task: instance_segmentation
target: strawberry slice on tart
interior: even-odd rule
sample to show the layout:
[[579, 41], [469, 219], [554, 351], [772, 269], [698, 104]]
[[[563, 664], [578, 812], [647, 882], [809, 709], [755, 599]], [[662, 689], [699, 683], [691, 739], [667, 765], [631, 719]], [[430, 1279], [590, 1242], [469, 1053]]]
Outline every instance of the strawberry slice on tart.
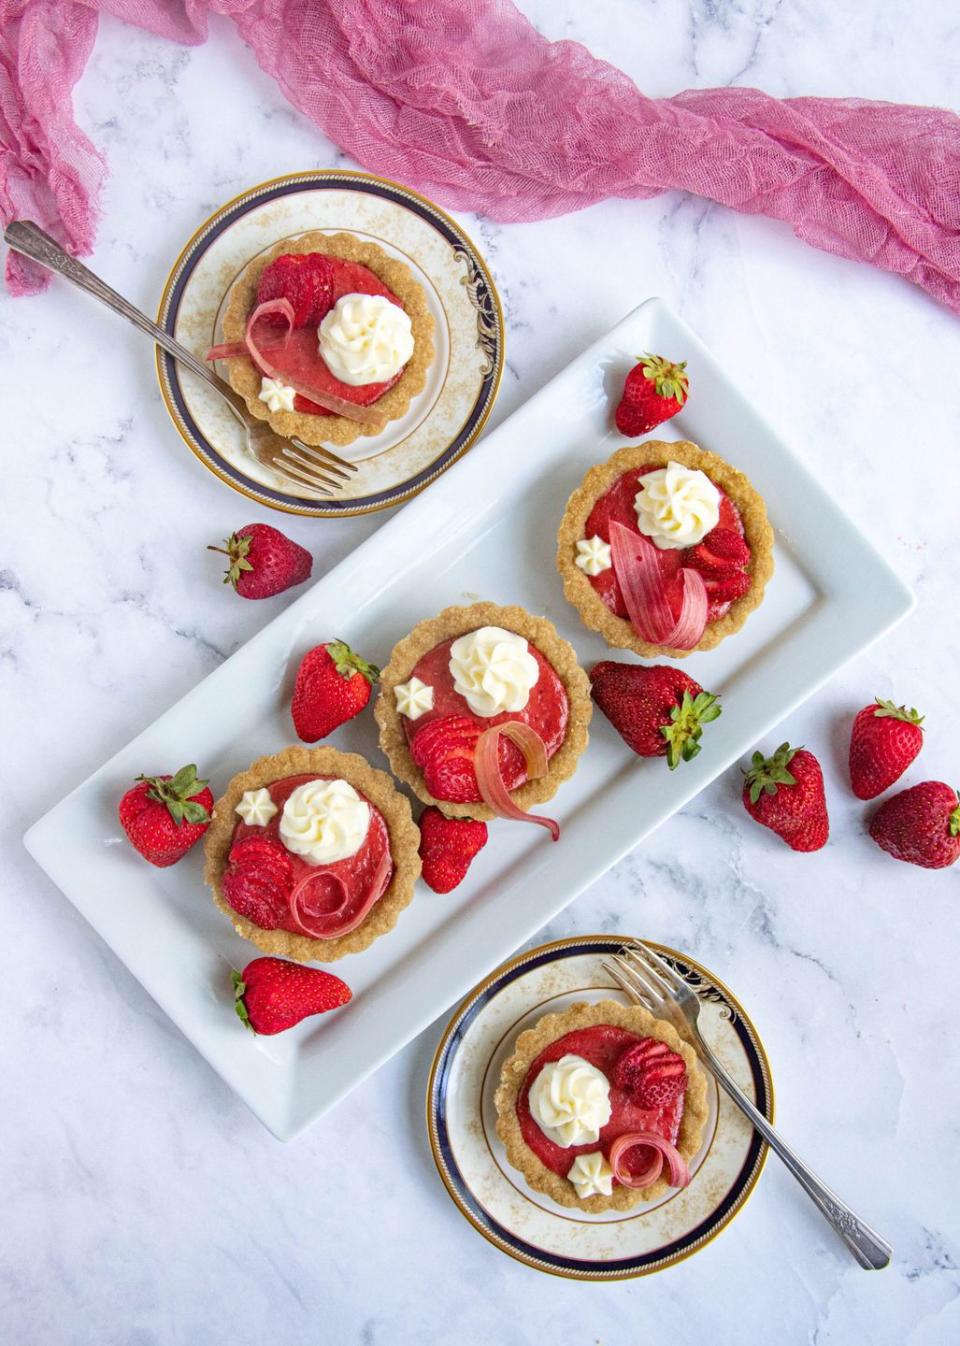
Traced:
[[590, 1005], [579, 1002], [565, 1012], [546, 1015], [518, 1037], [513, 1053], [503, 1066], [496, 1096], [497, 1130], [506, 1147], [508, 1159], [533, 1188], [563, 1204], [594, 1212], [632, 1207], [640, 1201], [654, 1200], [671, 1186], [680, 1188], [690, 1182], [690, 1166], [699, 1148], [707, 1115], [706, 1081], [691, 1047], [681, 1040], [671, 1025], [640, 1008], [608, 1000]]
[[372, 768], [362, 757], [328, 748], [291, 748], [261, 759], [231, 781], [223, 797], [216, 802], [206, 842], [206, 878], [218, 907], [228, 915], [237, 931], [268, 953], [303, 961], [329, 961], [364, 948], [394, 925], [401, 910], [409, 903], [420, 870], [419, 835], [408, 803], [385, 774]]
[[380, 727], [380, 741], [395, 775], [425, 801], [450, 817], [485, 819], [501, 817], [540, 823], [557, 839], [559, 828], [552, 820], [527, 812], [529, 805], [550, 800], [561, 782], [572, 774], [586, 743], [591, 710], [589, 683], [570, 644], [560, 638], [552, 624], [519, 608], [479, 603], [445, 610], [437, 617], [420, 623], [394, 649], [382, 674], [375, 714]]
[[558, 536], [557, 562], [567, 599], [577, 608], [586, 625], [600, 633], [609, 645], [628, 648], [647, 656], [683, 657], [692, 651], [709, 649], [737, 630], [760, 602], [773, 569], [773, 536], [762, 500], [744, 475], [716, 455], [688, 442], [649, 441], [618, 450], [608, 461], [591, 469], [568, 501]]
[[250, 410], [284, 436], [296, 435], [309, 444], [347, 445], [360, 435], [378, 434], [389, 422], [405, 414], [413, 397], [422, 390], [434, 354], [432, 321], [424, 291], [408, 267], [375, 244], [346, 233], [329, 235], [315, 230], [296, 239], [283, 241], [246, 267], [231, 291], [223, 319], [224, 341], [208, 350], [207, 360], [227, 360], [231, 385], [243, 396]]

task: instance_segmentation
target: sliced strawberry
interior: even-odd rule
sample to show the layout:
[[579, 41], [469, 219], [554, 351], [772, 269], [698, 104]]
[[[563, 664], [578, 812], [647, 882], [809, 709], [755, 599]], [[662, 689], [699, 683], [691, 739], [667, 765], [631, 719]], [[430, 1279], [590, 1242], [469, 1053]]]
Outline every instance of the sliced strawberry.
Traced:
[[733, 529], [716, 527], [698, 544], [687, 551], [685, 563], [700, 571], [706, 577], [726, 578], [739, 572], [750, 561], [750, 551], [743, 537]]
[[638, 1103], [643, 1107], [652, 1109], [663, 1106], [682, 1095], [686, 1087], [686, 1069], [681, 1057], [676, 1057], [671, 1061], [650, 1068], [642, 1081], [636, 1095]]
[[[321, 254], [282, 254], [266, 267], [260, 276], [256, 296], [257, 304], [280, 298], [287, 298], [294, 308], [294, 328], [317, 326], [333, 305], [333, 268], [328, 258]], [[270, 324], [283, 325], [283, 318], [263, 319]]]
[[221, 888], [228, 903], [235, 911], [263, 929], [276, 929], [288, 908], [294, 878], [291, 858], [280, 842], [255, 835], [242, 838], [232, 846], [221, 881]]
[[705, 581], [709, 598], [712, 605], [732, 602], [746, 594], [751, 586], [750, 576], [744, 571], [738, 571], [727, 578], [710, 581]]
[[684, 1092], [686, 1085], [686, 1068], [683, 1059], [660, 1040], [648, 1038], [626, 1050], [618, 1059], [614, 1067], [613, 1081], [616, 1086], [632, 1096], [639, 1106], [654, 1109], [672, 1101]]
[[[437, 799], [453, 803], [479, 803], [481, 799], [474, 763], [476, 746], [484, 727], [467, 716], [448, 716], [430, 720], [415, 735], [410, 745], [412, 757], [423, 773], [427, 790]], [[507, 739], [501, 739], [498, 759], [507, 790], [515, 789], [524, 779], [526, 767], [523, 752]]]

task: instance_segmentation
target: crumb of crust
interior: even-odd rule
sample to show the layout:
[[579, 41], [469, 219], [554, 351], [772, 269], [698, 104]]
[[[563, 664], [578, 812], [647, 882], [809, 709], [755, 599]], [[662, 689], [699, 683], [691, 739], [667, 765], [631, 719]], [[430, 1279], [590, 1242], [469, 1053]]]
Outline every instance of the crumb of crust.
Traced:
[[413, 398], [422, 391], [434, 356], [433, 322], [422, 287], [407, 266], [376, 245], [347, 233], [325, 234], [317, 230], [293, 240], [283, 240], [263, 255], [253, 260], [233, 283], [223, 321], [224, 341], [242, 340], [262, 272], [277, 256], [317, 252], [365, 265], [400, 299], [411, 320], [415, 349], [399, 380], [369, 409], [380, 413], [377, 424], [363, 425], [336, 414], [316, 415], [294, 411], [272, 413], [259, 398], [261, 376], [248, 357], [238, 357], [227, 361], [231, 386], [244, 397], [249, 411], [286, 439], [295, 436], [310, 444], [347, 445], [360, 436], [379, 434], [389, 422], [405, 415]]
[[394, 647], [387, 665], [381, 670], [380, 689], [374, 712], [380, 728], [380, 743], [395, 776], [410, 787], [424, 803], [436, 805], [447, 816], [490, 820], [497, 815], [482, 803], [458, 804], [434, 798], [427, 789], [420, 769], [413, 760], [395, 700], [394, 688], [408, 679], [418, 660], [443, 641], [489, 625], [499, 626], [525, 637], [549, 662], [565, 688], [569, 702], [569, 721], [564, 741], [549, 762], [547, 776], [529, 781], [510, 793], [514, 801], [523, 809], [551, 799], [562, 782], [574, 774], [579, 756], [587, 746], [592, 707], [589, 679], [578, 663], [575, 649], [559, 635], [550, 620], [532, 615], [519, 606], [500, 606], [486, 601], [467, 606], [449, 607], [433, 618], [422, 621]]
[[[215, 904], [230, 920], [237, 932], [266, 953], [301, 961], [331, 962], [349, 954], [360, 952], [394, 927], [400, 912], [410, 903], [420, 870], [419, 835], [408, 800], [396, 788], [389, 775], [371, 766], [363, 757], [328, 747], [291, 746], [276, 754], [258, 759], [245, 771], [235, 776], [214, 806], [213, 819], [205, 837], [205, 882], [211, 887]], [[388, 887], [358, 927], [332, 940], [314, 939], [283, 930], [264, 930], [233, 910], [222, 895], [220, 884], [237, 820], [235, 809], [244, 793], [300, 773], [345, 778], [382, 813], [387, 827], [394, 870]]]
[[[758, 607], [774, 570], [773, 531], [768, 521], [764, 501], [743, 473], [714, 453], [688, 441], [667, 442], [654, 440], [622, 447], [607, 460], [592, 467], [569, 498], [558, 533], [557, 566], [562, 578], [565, 596], [578, 611], [586, 626], [599, 634], [612, 647], [630, 649], [647, 658], [680, 658], [716, 647], [723, 639], [739, 630], [751, 612]], [[637, 636], [628, 620], [619, 617], [608, 608], [575, 561], [577, 540], [584, 538], [586, 522], [598, 498], [625, 472], [649, 464], [664, 466], [672, 460], [705, 472], [732, 500], [740, 514], [752, 558], [747, 568], [752, 580], [750, 591], [732, 603], [727, 613], [717, 621], [708, 624], [698, 645], [692, 650], [675, 649], [649, 644]]]
[[687, 1067], [687, 1084], [677, 1149], [688, 1165], [699, 1149], [708, 1115], [706, 1079], [692, 1048], [682, 1040], [670, 1023], [657, 1019], [641, 1006], [626, 1006], [610, 999], [591, 1004], [579, 1002], [563, 1013], [548, 1014], [519, 1036], [512, 1054], [503, 1065], [495, 1099], [498, 1117], [496, 1128], [512, 1167], [521, 1172], [530, 1186], [565, 1206], [596, 1213], [612, 1209], [627, 1210], [640, 1203], [655, 1200], [670, 1187], [663, 1177], [646, 1189], [632, 1189], [617, 1185], [609, 1197], [599, 1194], [580, 1199], [572, 1183], [546, 1167], [524, 1141], [515, 1105], [531, 1064], [551, 1043], [570, 1032], [606, 1023], [635, 1033], [664, 1041], [671, 1049], [681, 1055]]

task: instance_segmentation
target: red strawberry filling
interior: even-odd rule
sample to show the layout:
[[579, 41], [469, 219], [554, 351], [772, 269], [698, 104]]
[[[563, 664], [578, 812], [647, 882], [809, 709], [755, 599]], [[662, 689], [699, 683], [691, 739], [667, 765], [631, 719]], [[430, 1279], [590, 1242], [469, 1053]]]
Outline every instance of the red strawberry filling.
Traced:
[[[317, 328], [324, 316], [344, 295], [355, 293], [382, 295], [402, 308], [402, 303], [375, 274], [362, 264], [319, 253], [281, 255], [264, 269], [258, 284], [256, 304], [283, 298], [290, 300], [294, 315], [294, 328], [282, 350], [270, 348], [271, 362], [281, 378], [286, 371], [293, 381], [304, 382], [330, 396], [361, 406], [367, 406], [377, 401], [401, 376], [402, 370], [390, 381], [360, 385], [349, 385], [336, 378], [327, 367], [319, 352]], [[328, 410], [298, 393], [294, 401], [295, 411], [326, 416]], [[284, 327], [283, 322], [272, 314], [261, 319], [264, 325]]]
[[[611, 1145], [620, 1136], [633, 1133], [653, 1132], [676, 1146], [684, 1109], [685, 1075], [677, 1076], [674, 1062], [683, 1067], [683, 1060], [663, 1044], [611, 1025], [603, 1024], [570, 1032], [549, 1045], [532, 1063], [517, 1098], [516, 1110], [524, 1141], [547, 1168], [565, 1178], [577, 1155], [602, 1151], [609, 1162]], [[555, 1144], [543, 1132], [530, 1111], [529, 1091], [543, 1067], [567, 1054], [578, 1055], [602, 1071], [610, 1082], [611, 1118], [600, 1131], [598, 1142], [564, 1148]], [[651, 1044], [662, 1046], [665, 1054], [659, 1062], [659, 1070], [669, 1067], [668, 1079], [682, 1079], [682, 1085], [668, 1085], [654, 1097], [641, 1087], [647, 1073], [637, 1066], [636, 1053], [651, 1049]], [[639, 1145], [625, 1152], [619, 1164], [627, 1173], [641, 1173], [650, 1165], [651, 1147]], [[620, 1064], [634, 1057], [633, 1067]]]
[[[460, 804], [482, 801], [473, 760], [480, 735], [491, 727], [514, 720], [531, 726], [543, 742], [548, 759], [554, 755], [564, 741], [569, 715], [569, 704], [565, 687], [545, 657], [530, 643], [529, 650], [539, 665], [539, 678], [531, 689], [526, 706], [518, 712], [504, 712], [488, 718], [475, 715], [464, 698], [455, 689], [449, 667], [452, 638], [435, 647], [419, 660], [411, 675], [433, 688], [433, 707], [414, 720], [402, 717], [412, 756], [423, 772], [427, 788], [435, 798]], [[525, 755], [515, 743], [501, 737], [498, 747], [498, 761], [505, 789], [514, 790], [528, 779]]]
[[264, 826], [251, 826], [238, 818], [221, 884], [223, 895], [234, 910], [263, 929], [279, 929], [316, 938], [334, 938], [356, 927], [386, 890], [393, 872], [387, 827], [381, 814], [370, 802], [370, 825], [360, 849], [352, 857], [327, 865], [312, 866], [285, 848], [278, 833], [284, 803], [295, 788], [312, 780], [329, 778], [299, 774], [270, 784], [267, 788], [279, 812]]
[[[752, 557], [738, 508], [718, 486], [720, 494], [719, 523], [696, 546], [685, 549], [654, 549], [669, 606], [675, 619], [679, 617], [683, 603], [683, 582], [681, 572], [686, 566], [700, 572], [707, 590], [708, 606], [707, 622], [715, 622], [724, 616], [734, 601], [749, 590], [752, 581], [746, 569]], [[639, 535], [634, 501], [643, 476], [658, 469], [655, 464], [624, 472], [595, 503], [585, 525], [585, 537], [599, 536], [610, 543], [610, 524], [617, 522]], [[614, 567], [587, 578], [607, 607], [619, 617], [629, 621], [628, 611]]]

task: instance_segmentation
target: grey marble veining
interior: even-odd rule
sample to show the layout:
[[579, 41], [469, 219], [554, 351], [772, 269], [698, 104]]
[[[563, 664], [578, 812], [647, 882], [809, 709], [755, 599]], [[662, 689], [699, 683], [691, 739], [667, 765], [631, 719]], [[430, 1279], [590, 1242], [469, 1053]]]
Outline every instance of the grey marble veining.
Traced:
[[[749, 1008], [773, 1060], [779, 1122], [800, 1151], [896, 1245], [895, 1266], [877, 1277], [855, 1268], [774, 1160], [739, 1218], [703, 1253], [661, 1276], [610, 1286], [581, 1285], [538, 1275], [497, 1254], [461, 1219], [435, 1176], [422, 1123], [422, 1095], [438, 1022], [298, 1142], [282, 1147], [248, 1114], [23, 852], [18, 838], [29, 823], [239, 646], [284, 605], [234, 602], [220, 587], [203, 544], [262, 514], [201, 471], [165, 419], [149, 350], [105, 313], [60, 285], [34, 301], [0, 300], [5, 476], [0, 505], [0, 820], [4, 858], [0, 902], [7, 945], [0, 985], [4, 1090], [0, 1118], [0, 1340], [7, 1346], [191, 1346], [251, 1340], [474, 1346], [627, 1346], [645, 1340], [942, 1346], [960, 1339], [958, 1084], [950, 1047], [960, 869], [933, 875], [891, 862], [864, 836], [863, 809], [844, 786], [849, 714], [877, 693], [917, 704], [927, 713], [928, 745], [909, 779], [958, 778], [956, 525], [960, 483], [957, 321], [903, 281], [807, 249], [782, 224], [735, 216], [704, 201], [668, 195], [647, 203], [609, 202], [564, 219], [513, 227], [466, 219], [497, 275], [508, 316], [508, 363], [494, 425], [644, 296], [660, 293], [749, 384], [750, 392], [919, 594], [916, 616], [846, 669], [783, 726], [783, 736], [816, 749], [824, 764], [833, 822], [830, 844], [815, 856], [796, 856], [745, 818], [731, 771], [543, 930], [543, 937], [625, 927], [689, 950], [731, 985]], [[111, 160], [94, 268], [149, 311], [183, 239], [225, 198], [281, 172], [343, 161], [286, 103], [222, 20], [205, 48], [181, 49], [107, 21], [75, 98], [81, 122]], [[645, 3], [528, 0], [524, 7], [548, 36], [579, 38], [660, 96], [691, 85], [752, 83], [783, 96], [811, 93], [950, 103], [947, 52], [956, 37], [948, 7], [936, 4]], [[319, 574], [379, 526], [374, 518], [327, 524], [291, 519], [282, 526], [313, 550]]]

